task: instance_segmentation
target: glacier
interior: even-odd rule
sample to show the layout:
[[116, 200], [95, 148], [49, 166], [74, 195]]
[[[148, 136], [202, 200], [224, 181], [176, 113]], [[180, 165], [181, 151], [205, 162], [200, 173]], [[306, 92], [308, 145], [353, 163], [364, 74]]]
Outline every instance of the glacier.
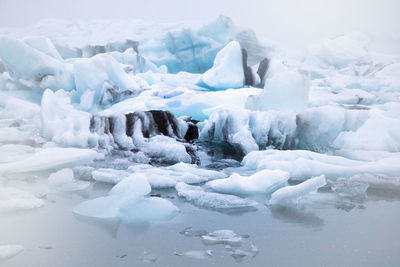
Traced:
[[[253, 31], [234, 24], [230, 18], [222, 16], [207, 24], [157, 24], [140, 21], [100, 21], [73, 23], [57, 20], [46, 20], [26, 28], [0, 29], [0, 213], [11, 214], [52, 209], [47, 197], [66, 196], [75, 204], [64, 209], [80, 221], [122, 225], [146, 225], [187, 220], [188, 208], [209, 214], [226, 214], [230, 216], [270, 211], [271, 215], [288, 220], [299, 217], [320, 222], [306, 209], [318, 205], [349, 208], [360, 207], [369, 201], [366, 196], [374, 190], [400, 191], [400, 56], [376, 50], [372, 39], [361, 33], [350, 33], [309, 46], [305, 54], [301, 50], [288, 53], [281, 47], [257, 38]], [[244, 239], [230, 230], [220, 230], [202, 236], [203, 243], [233, 245]], [[185, 250], [177, 255], [205, 259], [211, 258], [207, 249]], [[226, 248], [235, 257], [240, 259], [258, 254], [252, 246], [250, 251]], [[20, 247], [0, 246], [5, 258], [23, 251]]]

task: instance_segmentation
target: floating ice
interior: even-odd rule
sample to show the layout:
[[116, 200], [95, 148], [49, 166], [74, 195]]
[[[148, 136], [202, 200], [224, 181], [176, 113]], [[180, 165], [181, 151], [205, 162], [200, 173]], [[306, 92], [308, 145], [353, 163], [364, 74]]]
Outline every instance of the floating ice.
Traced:
[[216, 180], [206, 183], [206, 187], [208, 187], [215, 191], [220, 193], [240, 195], [259, 194], [271, 193], [281, 187], [287, 184], [289, 177], [289, 173], [279, 170], [262, 170], [250, 176], [241, 176], [235, 173], [230, 176], [229, 178]]
[[242, 236], [238, 235], [231, 230], [218, 230], [213, 232], [212, 232], [205, 235], [201, 236], [203, 243], [207, 245], [213, 245], [222, 244], [226, 245], [235, 246], [237, 247], [242, 245], [242, 240], [243, 240]]
[[87, 189], [90, 185], [90, 183], [86, 181], [82, 181], [76, 180], [74, 178], [74, 174], [72, 170], [73, 169], [66, 168], [65, 169], [61, 169], [61, 170], [51, 174], [50, 175], [48, 179], [48, 183], [52, 186], [56, 188], [61, 191], [76, 191], [83, 190]]
[[298, 203], [305, 197], [311, 193], [315, 192], [322, 186], [326, 185], [326, 180], [324, 175], [322, 175], [317, 177], [311, 178], [297, 185], [284, 187], [276, 191], [272, 194], [271, 198], [268, 202], [268, 205], [280, 205], [284, 206], [289, 205], [294, 205]]
[[0, 213], [5, 212], [23, 211], [28, 210], [35, 209], [44, 206], [44, 201], [27, 192], [15, 188], [9, 187], [0, 187]]
[[98, 157], [98, 153], [96, 151], [88, 149], [68, 148], [46, 148], [38, 152], [27, 158], [14, 162], [0, 164], [0, 172], [13, 173], [21, 173], [39, 171], [48, 170], [65, 167], [71, 166], [79, 164], [83, 164], [91, 162]]
[[179, 196], [184, 198], [188, 201], [191, 202], [200, 207], [221, 210], [225, 209], [244, 208], [253, 207], [257, 205], [257, 202], [250, 200], [231, 195], [228, 195], [204, 191], [201, 187], [188, 185], [180, 181], [175, 187]]
[[1, 245], [0, 248], [0, 261], [4, 261], [13, 257], [17, 255], [23, 251], [24, 249], [24, 247], [20, 245]]
[[333, 191], [342, 197], [354, 198], [357, 197], [365, 197], [365, 194], [369, 186], [367, 182], [360, 180], [356, 178], [339, 178], [334, 182], [329, 182], [329, 184]]
[[174, 216], [178, 210], [170, 201], [156, 197], [146, 197], [146, 195], [150, 193], [151, 189], [150, 185], [144, 175], [133, 174], [116, 185], [111, 190], [108, 196], [98, 198], [86, 201], [80, 204], [74, 208], [73, 212], [78, 215], [97, 219], [116, 220], [120, 220], [125, 223], [155, 221], [168, 219]]
[[240, 44], [236, 41], [232, 41], [225, 46], [216, 56], [214, 62], [213, 67], [206, 72], [202, 76], [202, 81], [208, 86], [212, 88], [217, 89], [238, 88], [244, 86], [244, 75], [242, 61], [242, 54]]

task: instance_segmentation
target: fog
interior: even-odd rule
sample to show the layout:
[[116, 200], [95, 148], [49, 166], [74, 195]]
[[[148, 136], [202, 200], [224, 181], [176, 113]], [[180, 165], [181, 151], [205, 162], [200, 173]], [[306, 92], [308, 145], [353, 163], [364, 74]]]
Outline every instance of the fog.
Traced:
[[115, 0], [111, 1], [99, 0], [72, 0], [68, 1], [46, 0], [29, 1], [25, 0], [0, 0], [0, 27], [17, 27], [24, 26], [38, 22], [41, 18], [60, 18], [69, 20], [110, 19], [125, 19], [132, 18], [163, 22], [192, 21], [208, 21], [222, 14], [232, 17], [237, 24], [253, 28], [259, 36], [263, 36], [286, 44], [299, 45], [306, 44], [353, 31], [359, 31], [397, 38], [400, 28], [398, 16], [400, 9], [400, 1], [396, 0], [334, 0], [329, 1], [313, 0], [283, 0], [279, 1], [263, 0], [204, 0], [200, 1], [174, 0], [165, 1], [159, 0]]

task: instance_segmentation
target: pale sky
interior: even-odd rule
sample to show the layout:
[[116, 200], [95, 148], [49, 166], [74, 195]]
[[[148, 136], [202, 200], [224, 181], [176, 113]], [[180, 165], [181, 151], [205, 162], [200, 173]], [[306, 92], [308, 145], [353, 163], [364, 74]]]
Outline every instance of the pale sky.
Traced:
[[400, 0], [274, 0], [200, 0], [196, 1], [188, 0], [115, 0], [109, 1], [99, 0], [0, 0], [0, 27], [18, 27], [35, 23], [44, 18], [59, 18], [71, 20], [110, 19], [114, 18], [123, 19], [132, 18], [163, 22], [196, 21], [210, 21], [221, 14], [230, 16], [236, 24], [253, 28], [259, 36], [267, 37], [272, 40], [289, 44], [306, 44], [353, 31], [358, 31], [396, 37], [400, 35]]

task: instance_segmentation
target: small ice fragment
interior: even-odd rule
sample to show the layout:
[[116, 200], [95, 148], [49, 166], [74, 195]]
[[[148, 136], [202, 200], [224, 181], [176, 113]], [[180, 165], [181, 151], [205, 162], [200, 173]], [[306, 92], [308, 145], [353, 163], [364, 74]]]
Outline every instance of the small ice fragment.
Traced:
[[200, 237], [207, 234], [208, 232], [205, 230], [203, 229], [195, 230], [194, 231], [192, 227], [188, 227], [179, 233], [185, 236], [190, 237], [194, 236], [196, 237]]
[[365, 194], [369, 186], [370, 185], [366, 182], [360, 181], [359, 180], [350, 178], [350, 179], [343, 178], [339, 178], [334, 182], [330, 183], [332, 190], [340, 196], [343, 197], [350, 197], [348, 198], [357, 197], [365, 197]]
[[209, 245], [223, 244], [233, 246], [237, 246], [235, 247], [241, 246], [242, 242], [242, 237], [238, 235], [231, 230], [217, 230], [201, 237], [204, 244]]

